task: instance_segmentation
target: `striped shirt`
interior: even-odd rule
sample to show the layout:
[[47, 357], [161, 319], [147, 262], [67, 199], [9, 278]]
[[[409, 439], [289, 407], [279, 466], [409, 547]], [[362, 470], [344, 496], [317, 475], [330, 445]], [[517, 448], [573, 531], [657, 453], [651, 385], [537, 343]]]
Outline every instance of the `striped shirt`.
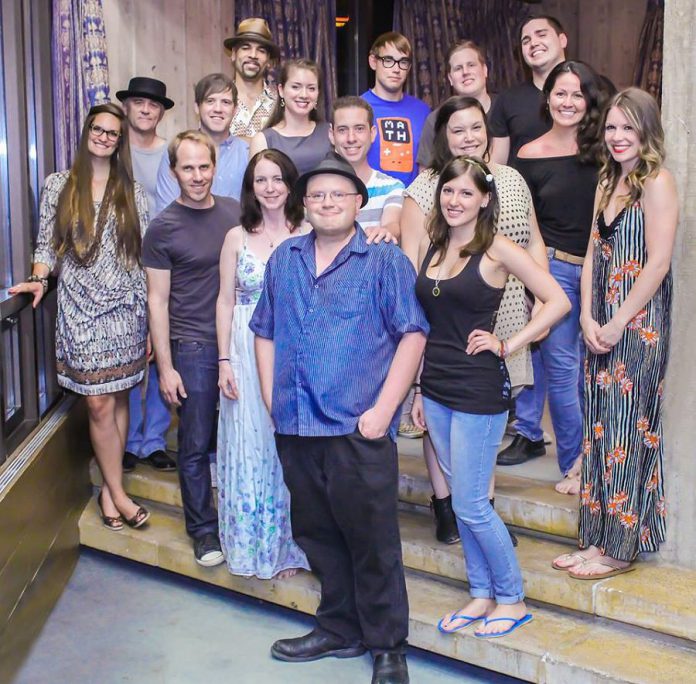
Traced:
[[403, 193], [405, 189], [403, 182], [377, 170], [373, 170], [372, 174], [366, 185], [368, 192], [368, 202], [360, 211], [356, 219], [363, 229], [380, 226], [383, 210], [390, 206], [401, 207], [403, 203]]
[[[250, 328], [257, 336], [273, 340], [275, 351], [273, 382], [272, 417], [278, 434], [304, 436], [336, 436], [354, 433], [361, 414], [375, 405], [401, 337], [408, 332], [429, 332], [428, 324], [415, 295], [415, 271], [401, 250], [393, 244], [382, 243], [368, 246], [363, 232], [358, 230], [325, 271], [316, 276], [314, 232], [283, 242], [273, 253], [267, 265], [263, 291], [250, 323]], [[395, 440], [399, 417], [395, 415], [390, 428], [390, 436]]]

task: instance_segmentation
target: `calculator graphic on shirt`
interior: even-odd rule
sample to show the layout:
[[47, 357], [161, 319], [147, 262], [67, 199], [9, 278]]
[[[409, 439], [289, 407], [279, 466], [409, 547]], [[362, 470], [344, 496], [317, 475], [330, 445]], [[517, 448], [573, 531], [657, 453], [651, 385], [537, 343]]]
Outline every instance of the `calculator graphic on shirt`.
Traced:
[[401, 117], [381, 117], [377, 119], [377, 124], [380, 146], [380, 167], [383, 172], [396, 172], [411, 173], [414, 167], [414, 157], [412, 129], [410, 119]]

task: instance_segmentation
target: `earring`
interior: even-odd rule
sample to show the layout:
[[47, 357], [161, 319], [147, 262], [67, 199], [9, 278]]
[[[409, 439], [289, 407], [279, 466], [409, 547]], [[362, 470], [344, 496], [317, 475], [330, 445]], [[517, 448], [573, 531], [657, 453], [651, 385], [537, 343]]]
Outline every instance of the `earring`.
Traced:
[[280, 97], [280, 107], [283, 108], [285, 107], [285, 101], [283, 97]]

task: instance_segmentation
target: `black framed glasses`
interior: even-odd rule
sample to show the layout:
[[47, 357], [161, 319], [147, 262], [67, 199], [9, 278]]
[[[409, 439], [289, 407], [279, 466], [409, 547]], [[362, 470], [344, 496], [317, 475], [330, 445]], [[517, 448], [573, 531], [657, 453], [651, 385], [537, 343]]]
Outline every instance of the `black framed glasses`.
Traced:
[[105, 129], [100, 126], [92, 123], [89, 127], [90, 132], [92, 133], [95, 138], [99, 138], [103, 135], [106, 134], [107, 139], [113, 142], [118, 140], [121, 136], [121, 132], [116, 130], [111, 130]]
[[375, 55], [376, 59], [382, 62], [383, 66], [386, 68], [390, 68], [397, 64], [401, 70], [406, 71], [410, 68], [412, 63], [410, 59], [405, 57], [398, 60], [391, 56], [383, 56]]

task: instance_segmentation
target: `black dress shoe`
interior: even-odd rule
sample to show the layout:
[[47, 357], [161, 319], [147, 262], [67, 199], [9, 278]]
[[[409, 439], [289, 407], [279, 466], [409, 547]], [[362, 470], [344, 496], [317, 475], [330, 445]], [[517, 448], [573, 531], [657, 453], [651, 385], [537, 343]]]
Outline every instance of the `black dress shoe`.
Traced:
[[158, 471], [172, 471], [176, 470], [176, 463], [164, 450], [157, 450], [150, 454], [144, 461], [146, 463]]
[[373, 674], [371, 684], [409, 684], [409, 680], [408, 669], [405, 655], [397, 653], [383, 653], [375, 656], [373, 666]]
[[543, 439], [535, 441], [530, 440], [522, 435], [517, 434], [510, 445], [499, 453], [497, 457], [497, 465], [507, 466], [521, 464], [532, 458], [543, 456], [546, 454], [546, 450]]
[[271, 646], [271, 653], [274, 658], [284, 661], [293, 662], [306, 662], [320, 659], [326, 657], [349, 658], [359, 656], [365, 653], [365, 648], [361, 643], [347, 644], [329, 635], [315, 630], [302, 637], [278, 640]]
[[122, 468], [123, 472], [132, 472], [135, 468], [140, 459], [136, 455], [131, 452], [125, 451], [122, 461]]

